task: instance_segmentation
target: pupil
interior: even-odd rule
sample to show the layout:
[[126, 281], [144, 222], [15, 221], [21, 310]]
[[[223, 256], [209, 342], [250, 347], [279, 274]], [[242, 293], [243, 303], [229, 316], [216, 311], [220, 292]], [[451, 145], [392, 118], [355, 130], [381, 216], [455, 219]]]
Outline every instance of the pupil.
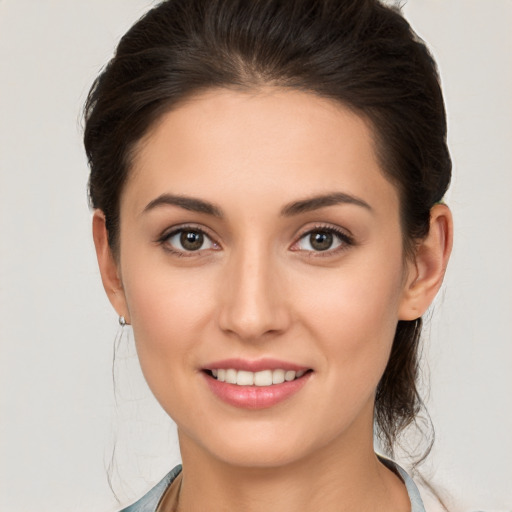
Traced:
[[326, 232], [316, 232], [311, 235], [310, 240], [311, 245], [315, 250], [320, 251], [324, 251], [328, 249], [332, 246], [333, 240], [333, 234]]
[[180, 237], [180, 241], [183, 247], [187, 250], [194, 251], [200, 249], [203, 244], [204, 238], [203, 234], [201, 233], [189, 231], [184, 231]]

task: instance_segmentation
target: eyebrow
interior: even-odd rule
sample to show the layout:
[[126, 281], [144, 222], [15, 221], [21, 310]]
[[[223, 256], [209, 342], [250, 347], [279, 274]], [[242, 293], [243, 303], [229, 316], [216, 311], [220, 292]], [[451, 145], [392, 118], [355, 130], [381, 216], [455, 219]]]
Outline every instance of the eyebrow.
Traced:
[[328, 194], [316, 196], [306, 199], [290, 203], [283, 208], [280, 215], [288, 217], [296, 215], [326, 207], [341, 204], [350, 204], [362, 207], [370, 211], [374, 211], [368, 203], [361, 199], [352, 195], [340, 192], [337, 192]]
[[209, 202], [196, 198], [186, 196], [169, 194], [162, 194], [147, 204], [142, 213], [144, 213], [164, 205], [171, 205], [180, 207], [187, 210], [206, 214], [221, 218], [223, 216], [220, 208]]
[[[285, 205], [281, 211], [282, 216], [288, 217], [300, 214], [330, 206], [341, 204], [351, 204], [362, 207], [370, 211], [373, 211], [370, 205], [363, 200], [354, 196], [340, 192], [316, 196], [302, 200], [296, 201]], [[180, 207], [187, 210], [214, 216], [220, 218], [224, 217], [220, 207], [204, 200], [187, 196], [168, 194], [162, 194], [147, 204], [143, 211], [146, 212], [165, 205], [171, 205]]]

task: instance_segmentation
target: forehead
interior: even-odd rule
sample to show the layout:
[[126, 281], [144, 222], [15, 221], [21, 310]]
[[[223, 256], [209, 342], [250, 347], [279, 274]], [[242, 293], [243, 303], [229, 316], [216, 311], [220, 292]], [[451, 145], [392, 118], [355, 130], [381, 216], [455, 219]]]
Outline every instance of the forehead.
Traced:
[[368, 201], [382, 200], [394, 202], [398, 199], [395, 188], [384, 176], [376, 156], [373, 134], [369, 122], [340, 103], [305, 92], [268, 87], [260, 90], [244, 92], [223, 89], [211, 90], [193, 97], [162, 116], [138, 145], [125, 195], [130, 197], [130, 203], [140, 209], [156, 195], [166, 192], [197, 196], [216, 194], [220, 198], [229, 192], [247, 201], [252, 197], [269, 202], [274, 198], [284, 203], [297, 197], [337, 190], [360, 196], [364, 195]]

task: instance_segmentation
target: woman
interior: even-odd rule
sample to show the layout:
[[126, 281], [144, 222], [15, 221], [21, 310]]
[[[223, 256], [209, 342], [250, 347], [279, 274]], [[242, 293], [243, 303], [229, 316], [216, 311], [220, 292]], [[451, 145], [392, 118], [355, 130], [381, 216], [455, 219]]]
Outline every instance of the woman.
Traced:
[[391, 456], [397, 436], [414, 421], [420, 405], [416, 384], [421, 318], [440, 288], [452, 246], [451, 211], [441, 202], [450, 181], [451, 165], [446, 143], [446, 119], [435, 64], [425, 47], [398, 12], [373, 0], [255, 0], [168, 0], [147, 13], [121, 40], [115, 56], [93, 85], [86, 106], [85, 145], [91, 168], [90, 185], [94, 238], [104, 288], [122, 323], [132, 326], [142, 370], [153, 393], [177, 425], [183, 463], [127, 511], [264, 510], [339, 511], [343, 510], [422, 511], [421, 496], [409, 476], [397, 464], [374, 453], [374, 434], [380, 438], [383, 451]]

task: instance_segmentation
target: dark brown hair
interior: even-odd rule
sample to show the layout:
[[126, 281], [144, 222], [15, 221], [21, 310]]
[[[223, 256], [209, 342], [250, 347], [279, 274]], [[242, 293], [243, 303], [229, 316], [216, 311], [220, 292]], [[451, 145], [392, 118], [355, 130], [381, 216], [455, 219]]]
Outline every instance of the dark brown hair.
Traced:
[[[119, 201], [137, 143], [162, 115], [190, 96], [210, 88], [253, 89], [267, 84], [305, 91], [336, 100], [370, 121], [373, 128], [376, 150], [384, 173], [399, 189], [404, 247], [408, 255], [413, 254], [415, 242], [428, 233], [431, 207], [443, 198], [450, 181], [451, 163], [446, 143], [446, 116], [435, 63], [425, 45], [397, 10], [374, 0], [166, 0], [150, 10], [122, 38], [112, 59], [93, 84], [85, 108], [85, 146], [91, 170], [89, 188], [91, 206], [104, 211], [111, 248], [117, 251], [119, 231]], [[389, 362], [377, 390], [375, 413], [376, 430], [386, 451], [392, 455], [395, 441], [404, 428], [414, 422], [422, 403], [417, 390], [419, 341], [422, 320], [399, 321]]]

